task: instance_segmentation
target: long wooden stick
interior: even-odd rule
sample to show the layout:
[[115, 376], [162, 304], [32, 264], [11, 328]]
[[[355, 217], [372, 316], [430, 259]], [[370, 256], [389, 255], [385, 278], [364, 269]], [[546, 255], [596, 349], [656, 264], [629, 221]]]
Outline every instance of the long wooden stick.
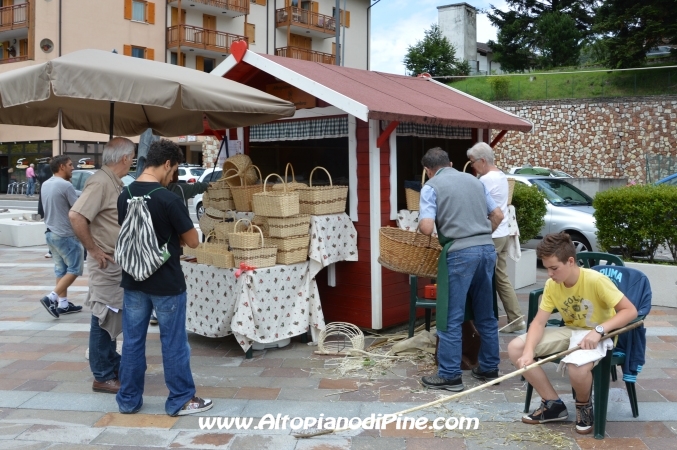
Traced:
[[[528, 366], [465, 391], [438, 399], [438, 400], [395, 413], [393, 415], [403, 415], [453, 400], [465, 396], [519, 375], [547, 363], [564, 357], [580, 349], [578, 345], [574, 347], [540, 360]], [[611, 338], [643, 325], [643, 320], [641, 320], [611, 332], [603, 337], [604, 339]], [[349, 426], [343, 428], [324, 430], [310, 434], [294, 434], [295, 437], [302, 438], [307, 438], [350, 430]]]
[[503, 327], [498, 330], [498, 332], [500, 332], [505, 329], [509, 327], [511, 325], [524, 318], [524, 315], [522, 315], [518, 317], [518, 318], [507, 324]]

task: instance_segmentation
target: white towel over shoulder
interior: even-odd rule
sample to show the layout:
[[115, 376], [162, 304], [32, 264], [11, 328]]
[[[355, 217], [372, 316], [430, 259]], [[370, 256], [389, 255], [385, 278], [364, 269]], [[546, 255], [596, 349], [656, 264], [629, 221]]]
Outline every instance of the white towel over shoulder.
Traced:
[[[612, 339], [608, 338], [599, 342], [598, 346], [594, 349], [590, 350], [578, 350], [568, 355], [562, 359], [558, 368], [558, 371], [564, 367], [567, 363], [579, 366], [602, 359], [606, 354], [607, 350], [613, 349], [613, 344]], [[576, 347], [591, 330], [577, 330], [572, 332], [569, 348]]]

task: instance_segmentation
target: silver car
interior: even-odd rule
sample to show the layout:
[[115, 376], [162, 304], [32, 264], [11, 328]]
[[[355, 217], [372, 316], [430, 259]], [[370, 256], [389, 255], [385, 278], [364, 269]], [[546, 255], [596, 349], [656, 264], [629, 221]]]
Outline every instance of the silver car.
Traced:
[[551, 233], [566, 232], [571, 236], [577, 252], [586, 251], [600, 251], [597, 241], [595, 220], [593, 216], [594, 210], [591, 198], [579, 189], [562, 179], [542, 176], [535, 176], [512, 174], [508, 174], [507, 177], [528, 185], [535, 185], [547, 196], [545, 224], [537, 238], [529, 241], [523, 246], [527, 248], [535, 248], [544, 235]]

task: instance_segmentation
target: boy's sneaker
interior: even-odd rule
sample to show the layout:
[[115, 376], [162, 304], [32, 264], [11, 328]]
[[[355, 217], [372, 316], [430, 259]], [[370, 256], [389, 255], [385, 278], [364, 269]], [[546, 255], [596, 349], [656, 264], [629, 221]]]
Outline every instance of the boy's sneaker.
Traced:
[[[499, 376], [498, 370], [488, 371], [481, 371], [479, 367], [477, 367], [472, 369], [471, 373], [472, 377], [473, 377], [479, 380], [488, 381], [492, 381], [498, 378]], [[497, 383], [497, 385], [499, 384], [501, 383]]]
[[453, 379], [447, 379], [436, 376], [424, 376], [421, 380], [423, 385], [428, 388], [431, 389], [447, 390], [457, 392], [463, 391], [464, 387], [461, 375]]
[[49, 297], [45, 296], [40, 301], [40, 302], [50, 315], [51, 315], [56, 318], [59, 318], [59, 314], [58, 309], [56, 306], [56, 302], [53, 302]]
[[153, 314], [151, 314], [150, 319], [150, 325], [158, 325], [158, 321], [156, 316]]
[[522, 422], [529, 424], [539, 424], [557, 421], [564, 421], [568, 419], [568, 414], [566, 406], [562, 401], [552, 400], [547, 400], [549, 401], [542, 400], [540, 407], [530, 414], [522, 416]]
[[593, 429], [593, 406], [590, 398], [587, 403], [576, 403], [576, 432], [580, 434], [589, 434]]
[[58, 312], [57, 316], [63, 314], [68, 314], [77, 313], [81, 311], [82, 310], [82, 306], [77, 306], [70, 302], [68, 302], [68, 306], [65, 308], [56, 308], [57, 314]]
[[195, 396], [190, 400], [175, 415], [179, 416], [192, 414], [201, 412], [206, 411], [212, 408], [214, 403], [209, 399], [203, 399], [199, 397]]

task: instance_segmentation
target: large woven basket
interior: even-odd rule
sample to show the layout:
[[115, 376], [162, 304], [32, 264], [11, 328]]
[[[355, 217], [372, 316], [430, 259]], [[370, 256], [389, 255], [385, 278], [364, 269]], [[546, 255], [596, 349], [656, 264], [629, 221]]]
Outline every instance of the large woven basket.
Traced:
[[515, 179], [508, 178], [508, 187], [509, 187], [507, 204], [510, 205], [511, 205], [514, 191], [515, 183]]
[[[249, 184], [248, 179], [243, 179], [243, 185], [239, 186], [231, 186], [231, 190], [234, 202], [234, 206], [237, 211], [248, 212], [252, 212], [252, 203], [253, 195], [263, 191], [263, 184]], [[259, 169], [255, 166], [251, 166], [252, 168], [260, 173]]]
[[276, 260], [278, 264], [293, 264], [305, 261], [308, 259], [308, 252], [310, 241], [310, 236], [306, 233], [305, 235], [292, 237], [280, 238], [268, 238], [268, 244], [277, 246], [277, 256]]
[[[258, 180], [257, 175], [249, 155], [239, 154], [230, 157], [224, 162], [223, 169], [224, 178], [226, 179], [229, 186], [253, 185]], [[225, 174], [232, 170], [230, 176]]]
[[226, 180], [222, 178], [215, 182], [211, 183], [209, 188], [203, 195], [203, 204], [205, 207], [209, 206], [221, 211], [231, 210], [235, 209], [232, 193]]
[[[291, 163], [287, 163], [285, 170], [284, 181], [287, 185], [276, 184], [272, 186], [272, 190], [283, 190], [286, 188], [287, 191], [294, 191], [299, 188], [303, 187], [307, 187], [307, 184], [295, 181], [295, 174]], [[288, 176], [288, 171], [291, 167], [292, 179], [290, 182]]]
[[[255, 248], [240, 248], [232, 247], [232, 251], [234, 256], [236, 265], [240, 265], [242, 263], [257, 268], [269, 267], [275, 265], [277, 257], [277, 247], [269, 245], [266, 245], [263, 234], [257, 226], [252, 225], [252, 228], [256, 228], [258, 231], [257, 237], [260, 237], [260, 244]], [[233, 245], [231, 240], [231, 246]]]
[[297, 215], [285, 218], [267, 218], [267, 226], [270, 237], [281, 238], [303, 235], [309, 233], [310, 219], [310, 215], [304, 214]]
[[[413, 211], [418, 211], [420, 207], [420, 192], [410, 188], [405, 188], [405, 194], [407, 209]], [[424, 167], [421, 182], [421, 190], [423, 188], [426, 173]]]
[[[334, 186], [331, 176], [325, 168], [318, 166], [312, 170], [309, 178], [310, 186], [298, 188], [299, 195], [300, 211], [303, 214], [318, 215], [333, 214], [345, 212], [346, 203], [348, 191], [348, 186]], [[312, 178], [314, 173], [318, 168], [324, 170], [327, 174], [329, 178], [330, 186], [317, 186], [313, 187]]]
[[287, 217], [295, 215], [299, 213], [299, 192], [290, 192], [285, 188], [283, 192], [277, 191], [266, 191], [267, 180], [272, 176], [279, 177], [285, 187], [286, 183], [278, 174], [270, 174], [265, 179], [263, 185], [263, 192], [254, 194], [252, 198], [252, 211], [257, 215], [268, 217]]
[[420, 277], [437, 278], [437, 266], [442, 248], [436, 237], [422, 235], [422, 234], [390, 227], [382, 227], [379, 231], [380, 256], [377, 261], [383, 266], [393, 271], [402, 273], [415, 275]]
[[200, 229], [202, 233], [206, 236], [213, 231], [216, 225], [224, 220], [224, 213], [215, 209], [210, 207], [205, 212], [199, 220]]

